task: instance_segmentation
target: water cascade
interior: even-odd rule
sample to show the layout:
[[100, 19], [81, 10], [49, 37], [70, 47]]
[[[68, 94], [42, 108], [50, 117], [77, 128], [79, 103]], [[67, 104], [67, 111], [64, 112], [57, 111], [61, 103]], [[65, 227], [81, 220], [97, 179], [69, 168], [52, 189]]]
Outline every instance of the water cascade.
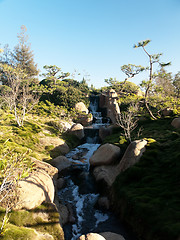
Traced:
[[59, 191], [59, 197], [60, 201], [70, 209], [73, 214], [74, 221], [65, 225], [64, 228], [65, 240], [76, 240], [80, 236], [87, 233], [92, 232], [114, 232], [123, 235], [126, 240], [135, 240], [135, 238], [130, 236], [119, 221], [110, 211], [98, 209], [95, 205], [100, 194], [97, 191], [93, 176], [89, 170], [89, 160], [95, 150], [100, 146], [99, 142], [98, 133], [99, 128], [104, 125], [107, 125], [108, 123], [104, 123], [100, 112], [98, 112], [98, 97], [94, 96], [96, 97], [91, 97], [91, 101], [89, 110], [93, 115], [94, 120], [92, 126], [85, 128], [86, 139], [86, 143], [83, 144], [74, 149], [65, 156], [72, 161], [73, 165], [69, 170], [64, 176], [66, 183], [66, 187]]

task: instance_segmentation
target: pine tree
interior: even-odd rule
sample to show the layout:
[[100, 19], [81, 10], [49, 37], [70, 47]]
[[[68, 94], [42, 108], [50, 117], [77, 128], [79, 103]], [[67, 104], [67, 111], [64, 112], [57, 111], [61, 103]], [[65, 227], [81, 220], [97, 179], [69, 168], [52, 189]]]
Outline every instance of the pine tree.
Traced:
[[26, 30], [27, 32], [26, 26], [22, 25], [21, 27], [21, 31], [18, 35], [19, 42], [17, 46], [15, 46], [13, 54], [14, 61], [16, 66], [21, 69], [26, 73], [28, 77], [35, 77], [37, 76], [39, 72], [37, 68], [37, 64], [34, 63], [34, 57], [33, 53], [30, 48], [30, 44], [28, 42], [28, 37], [26, 34]]

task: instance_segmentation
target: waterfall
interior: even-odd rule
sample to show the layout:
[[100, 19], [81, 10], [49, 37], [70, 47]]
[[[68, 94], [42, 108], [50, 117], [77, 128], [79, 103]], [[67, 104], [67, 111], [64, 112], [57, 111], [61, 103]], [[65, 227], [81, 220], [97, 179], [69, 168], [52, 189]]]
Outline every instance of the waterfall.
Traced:
[[126, 238], [127, 235], [118, 219], [109, 211], [101, 210], [96, 208], [95, 205], [100, 194], [97, 191], [96, 184], [90, 170], [89, 160], [93, 153], [100, 146], [99, 141], [98, 132], [100, 127], [108, 124], [107, 122], [103, 124], [103, 119], [99, 111], [99, 98], [95, 96], [90, 98], [91, 103], [89, 109], [92, 114], [94, 118], [92, 126], [87, 127], [85, 128], [86, 142], [69, 152], [66, 156], [72, 163], [72, 167], [64, 174], [64, 178], [66, 182], [66, 187], [58, 191], [60, 201], [65, 205], [71, 206], [74, 215], [75, 221], [74, 223], [68, 223], [63, 227], [65, 236], [65, 240], [76, 240], [80, 236], [87, 233], [92, 232], [113, 232], [118, 233], [124, 236], [126, 240], [133, 240], [136, 238]]

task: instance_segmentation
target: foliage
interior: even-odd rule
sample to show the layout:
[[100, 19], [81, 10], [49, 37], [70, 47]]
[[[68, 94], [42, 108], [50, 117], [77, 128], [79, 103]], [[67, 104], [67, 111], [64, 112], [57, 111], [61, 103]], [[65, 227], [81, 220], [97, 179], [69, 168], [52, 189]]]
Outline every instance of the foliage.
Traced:
[[18, 38], [19, 42], [17, 46], [15, 46], [13, 54], [13, 62], [15, 65], [17, 67], [23, 70], [27, 75], [27, 76], [32, 77], [37, 76], [39, 72], [37, 68], [37, 64], [34, 63], [34, 58], [33, 53], [30, 49], [30, 44], [26, 41], [28, 41], [28, 37], [26, 34], [26, 30], [27, 32], [26, 26], [22, 25], [21, 27], [21, 31], [18, 35]]
[[148, 43], [150, 43], [151, 40], [148, 39], [148, 40], [141, 41], [134, 45], [134, 48], [137, 48], [142, 47], [143, 50], [148, 57], [149, 61], [149, 68], [145, 68], [148, 69], [149, 69], [149, 79], [147, 81], [143, 81], [141, 85], [141, 86], [145, 88], [144, 103], [147, 110], [150, 116], [154, 119], [156, 119], [156, 117], [152, 112], [149, 106], [148, 97], [149, 99], [149, 92], [151, 91], [153, 84], [153, 66], [155, 63], [159, 64], [159, 66], [163, 67], [167, 66], [171, 64], [170, 62], [168, 63], [162, 63], [160, 62], [160, 58], [162, 54], [162, 53], [155, 54], [151, 54], [148, 52], [147, 51], [145, 47], [146, 47]]
[[40, 92], [43, 90], [38, 89], [36, 85], [32, 84], [28, 77], [21, 68], [14, 68], [6, 64], [1, 64], [0, 67], [6, 77], [8, 85], [8, 87], [2, 85], [0, 88], [0, 93], [4, 100], [8, 105], [10, 109], [11, 110], [12, 110], [15, 116], [18, 126], [23, 126], [24, 120], [26, 113], [30, 111], [39, 100], [40, 96]]
[[54, 104], [47, 100], [43, 101], [41, 101], [33, 108], [32, 113], [32, 114], [44, 117], [46, 116], [50, 116], [55, 118], [57, 117], [61, 119], [66, 119], [70, 118], [70, 112], [68, 112], [66, 108], [63, 107], [58, 105], [56, 107]]
[[69, 76], [71, 74], [69, 73], [65, 73], [60, 70], [62, 69], [55, 65], [46, 65], [43, 67], [47, 72], [48, 73], [43, 73], [42, 76], [44, 76], [46, 81], [51, 82], [53, 82], [54, 85], [56, 85], [57, 80], [63, 79]]
[[161, 68], [154, 76], [155, 82], [153, 91], [154, 91], [156, 95], [161, 95], [163, 97], [169, 97], [174, 96], [175, 90], [173, 84], [172, 75], [171, 73], [167, 73], [165, 69], [163, 68]]
[[2, 84], [0, 87], [0, 98], [3, 99], [2, 107], [7, 107], [14, 113], [18, 126], [23, 126], [25, 116], [27, 112], [31, 110], [38, 101], [41, 93], [43, 89], [39, 87], [35, 78], [38, 74], [37, 65], [35, 65], [32, 52], [28, 43], [27, 44], [26, 28], [25, 26], [21, 26], [22, 32], [18, 35], [19, 43], [15, 48], [13, 53], [10, 51], [8, 47], [6, 47], [2, 57], [0, 59], [0, 75]]
[[116, 80], [116, 79], [111, 78], [109, 79], [105, 79], [105, 82], [109, 84], [109, 87], [103, 88], [101, 89], [104, 91], [108, 90], [112, 88], [113, 89], [118, 93], [119, 97], [125, 96], [125, 97], [129, 95], [137, 94], [137, 92], [141, 89], [134, 83], [129, 81], [121, 82]]
[[180, 216], [178, 210], [179, 207], [178, 200], [180, 192], [178, 186], [178, 177], [180, 173], [179, 170], [180, 169], [179, 162], [180, 155], [178, 150], [180, 145], [180, 131], [173, 128], [170, 124], [172, 120], [170, 117], [165, 119], [139, 121], [139, 127], [143, 127], [141, 138], [145, 138], [148, 142], [146, 151], [141, 158], [140, 162], [135, 165], [118, 176], [113, 186], [113, 193], [116, 205], [117, 208], [123, 220], [131, 224], [138, 233], [140, 238], [160, 240], [165, 239], [170, 240], [179, 238], [179, 226], [177, 223]]
[[89, 91], [88, 87], [83, 83], [79, 83], [78, 81], [67, 79], [65, 80], [56, 82], [56, 85], [53, 84], [52, 80], [44, 80], [40, 83], [45, 86], [46, 86], [49, 91], [43, 94], [40, 100], [42, 101], [46, 101], [47, 100], [54, 104], [56, 106], [61, 106], [65, 108], [69, 111], [71, 111], [75, 106], [75, 104], [82, 101], [86, 104], [90, 103], [89, 102], [87, 95]]
[[147, 69], [145, 69], [145, 68], [139, 65], [129, 64], [127, 65], [125, 65], [121, 66], [121, 70], [126, 74], [127, 78], [126, 77], [125, 81], [128, 79], [133, 78], [133, 77], [141, 72], [142, 72]]
[[180, 97], [180, 70], [175, 76], [173, 82], [174, 88], [175, 86], [175, 92], [177, 97]]

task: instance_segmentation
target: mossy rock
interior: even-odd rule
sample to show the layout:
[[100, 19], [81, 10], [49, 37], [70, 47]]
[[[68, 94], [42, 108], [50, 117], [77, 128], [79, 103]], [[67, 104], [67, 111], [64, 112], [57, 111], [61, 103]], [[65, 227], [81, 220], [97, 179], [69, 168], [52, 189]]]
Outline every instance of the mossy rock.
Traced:
[[[37, 234], [34, 230], [41, 233], [50, 235], [54, 238], [47, 238], [45, 239], [64, 240], [64, 234], [62, 228], [59, 223], [59, 214], [56, 209], [54, 204], [46, 203], [47, 204], [43, 204], [36, 208], [32, 210], [28, 211], [27, 210], [13, 211], [10, 214], [9, 219], [9, 223], [7, 226], [7, 230], [4, 235], [2, 239], [4, 240], [9, 239], [17, 240], [20, 239], [24, 240], [29, 239], [29, 240], [34, 239], [32, 240], [36, 239], [37, 235]], [[0, 209], [0, 221], [2, 221], [5, 211], [5, 209], [1, 208]], [[29, 233], [28, 238], [25, 237], [23, 238], [24, 231]], [[7, 238], [7, 233], [10, 234], [11, 238]], [[29, 229], [32, 230], [28, 232]], [[9, 226], [11, 227], [9, 230]], [[44, 238], [39, 238], [42, 239]]]
[[[0, 239], [5, 240], [21, 240], [19, 239], [24, 240], [38, 240], [37, 235], [38, 237], [38, 235], [34, 229], [32, 229], [24, 227], [19, 227], [12, 224], [7, 224], [6, 229], [7, 230], [5, 230], [3, 235], [0, 235]], [[1, 224], [0, 222], [0, 226], [1, 228]]]

